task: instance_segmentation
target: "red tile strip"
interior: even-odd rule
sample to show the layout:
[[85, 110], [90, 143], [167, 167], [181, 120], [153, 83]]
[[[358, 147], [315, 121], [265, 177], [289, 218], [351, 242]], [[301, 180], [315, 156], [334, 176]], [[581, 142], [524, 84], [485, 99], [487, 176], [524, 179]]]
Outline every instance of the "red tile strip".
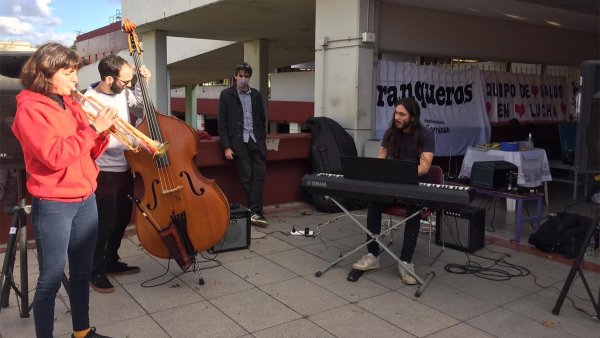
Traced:
[[[573, 259], [566, 258], [559, 254], [555, 253], [551, 253], [545, 252], [534, 247], [528, 244], [524, 244], [516, 242], [513, 240], [508, 240], [485, 235], [486, 244], [493, 244], [498, 246], [540, 257], [562, 263], [571, 266], [573, 263]], [[590, 262], [584, 261], [581, 269], [597, 273], [600, 273], [600, 265]]]

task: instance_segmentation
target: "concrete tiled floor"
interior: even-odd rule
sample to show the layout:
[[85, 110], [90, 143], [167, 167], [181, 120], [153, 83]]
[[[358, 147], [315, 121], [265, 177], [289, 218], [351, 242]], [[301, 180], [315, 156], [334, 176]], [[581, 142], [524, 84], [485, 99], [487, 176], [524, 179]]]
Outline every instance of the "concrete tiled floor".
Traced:
[[[121, 252], [125, 262], [142, 267], [140, 274], [110, 277], [116, 289], [113, 294], [101, 294], [91, 291], [90, 312], [91, 320], [101, 333], [117, 337], [345, 337], [370, 336], [393, 337], [600, 337], [600, 323], [575, 308], [567, 298], [558, 317], [551, 313], [570, 268], [568, 264], [548, 259], [549, 254], [533, 254], [502, 244], [513, 237], [515, 214], [507, 213], [503, 200], [488, 204], [486, 225], [490, 242], [475, 256], [447, 248], [432, 267], [428, 267], [427, 235], [420, 236], [413, 261], [420, 276], [433, 270], [436, 276], [420, 298], [414, 297], [415, 288], [398, 282], [396, 264], [387, 254], [381, 255], [381, 269], [364, 275], [356, 284], [345, 280], [350, 266], [365, 250], [361, 250], [318, 278], [313, 274], [364, 241], [363, 231], [343, 214], [323, 214], [304, 204], [268, 208], [266, 212], [271, 224], [266, 228], [253, 228], [251, 249], [204, 256], [216, 261], [208, 261], [199, 256], [201, 273], [206, 285], [199, 285], [197, 273], [183, 273], [172, 263], [168, 275], [150, 280], [164, 273], [169, 262], [146, 254], [134, 236], [125, 238]], [[504, 260], [528, 269], [531, 274], [502, 281], [493, 281], [472, 275], [448, 273], [444, 268], [448, 264], [464, 264], [469, 260], [487, 267], [494, 263], [488, 258]], [[0, 337], [34, 337], [33, 318], [20, 318], [16, 296], [11, 292], [10, 305], [0, 311]], [[61, 289], [56, 305], [55, 336], [68, 337], [71, 331], [68, 295]], [[562, 211], [572, 203], [567, 186], [559, 183], [550, 183], [550, 206], [544, 206], [544, 214]], [[576, 307], [591, 312], [593, 307], [579, 278], [568, 292]], [[29, 289], [35, 288], [38, 267], [34, 250], [29, 250]], [[308, 227], [320, 234], [314, 238], [287, 235], [293, 226], [299, 229]], [[595, 296], [600, 288], [600, 274], [586, 270], [585, 274]], [[580, 201], [567, 210], [590, 216], [593, 205]], [[391, 246], [396, 254], [401, 250], [402, 234], [398, 231]], [[520, 248], [528, 247], [527, 238], [533, 230], [527, 224], [523, 231]], [[366, 209], [353, 212], [360, 221], [365, 221]], [[586, 259], [600, 265], [600, 255]], [[478, 199], [472, 205], [485, 205], [487, 201]], [[516, 273], [504, 265], [495, 267]], [[528, 204], [528, 211], [533, 213], [534, 205]], [[434, 244], [432, 249], [436, 253], [440, 248]]]

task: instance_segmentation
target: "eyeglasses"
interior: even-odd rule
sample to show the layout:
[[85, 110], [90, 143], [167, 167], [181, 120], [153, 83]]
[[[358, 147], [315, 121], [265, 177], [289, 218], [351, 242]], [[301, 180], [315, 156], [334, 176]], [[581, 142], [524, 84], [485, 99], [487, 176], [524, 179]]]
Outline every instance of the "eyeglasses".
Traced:
[[123, 80], [117, 78], [116, 80], [123, 84], [125, 86], [129, 86], [131, 84], [132, 80], [127, 81], [123, 81]]
[[118, 81], [124, 85], [124, 86], [129, 87], [135, 85], [135, 84], [137, 80], [137, 76], [135, 74], [130, 80], [126, 81], [124, 81], [118, 78], [114, 78]]

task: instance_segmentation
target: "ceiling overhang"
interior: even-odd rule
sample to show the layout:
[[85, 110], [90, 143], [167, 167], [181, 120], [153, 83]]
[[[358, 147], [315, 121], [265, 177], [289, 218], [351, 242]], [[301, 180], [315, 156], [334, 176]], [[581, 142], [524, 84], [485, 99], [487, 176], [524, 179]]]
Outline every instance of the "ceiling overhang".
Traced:
[[[261, 40], [268, 41], [269, 60], [268, 69], [273, 69], [314, 60], [316, 0], [301, 1], [281, 0], [228, 0], [226, 1], [215, 1], [207, 5], [140, 25], [136, 30], [140, 34], [150, 31], [164, 31], [167, 36], [203, 39], [232, 41], [237, 43], [169, 64], [172, 85], [177, 86], [206, 82], [220, 79], [230, 76], [232, 66], [242, 61], [244, 57], [243, 42]], [[548, 17], [563, 24], [554, 28], [598, 33], [598, 0], [578, 0], [574, 1], [552, 0], [543, 1], [531, 0], [458, 0], [454, 1], [438, 0], [383, 0], [396, 4], [458, 13], [526, 23], [534, 25], [547, 25]], [[507, 16], [513, 12], [515, 17]]]

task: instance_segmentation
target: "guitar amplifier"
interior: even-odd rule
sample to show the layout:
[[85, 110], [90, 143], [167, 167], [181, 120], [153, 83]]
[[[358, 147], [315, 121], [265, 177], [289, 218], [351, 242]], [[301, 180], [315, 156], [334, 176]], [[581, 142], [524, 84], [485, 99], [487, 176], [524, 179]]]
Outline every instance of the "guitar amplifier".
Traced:
[[239, 205], [230, 205], [230, 217], [226, 233], [220, 241], [207, 251], [211, 253], [215, 253], [249, 248], [250, 244], [250, 236], [251, 232], [250, 225], [251, 225], [250, 218], [250, 210], [243, 206]]
[[438, 212], [436, 226], [436, 244], [445, 246], [467, 252], [472, 253], [484, 247], [485, 223], [485, 209], [468, 206], [459, 210], [445, 210]]

